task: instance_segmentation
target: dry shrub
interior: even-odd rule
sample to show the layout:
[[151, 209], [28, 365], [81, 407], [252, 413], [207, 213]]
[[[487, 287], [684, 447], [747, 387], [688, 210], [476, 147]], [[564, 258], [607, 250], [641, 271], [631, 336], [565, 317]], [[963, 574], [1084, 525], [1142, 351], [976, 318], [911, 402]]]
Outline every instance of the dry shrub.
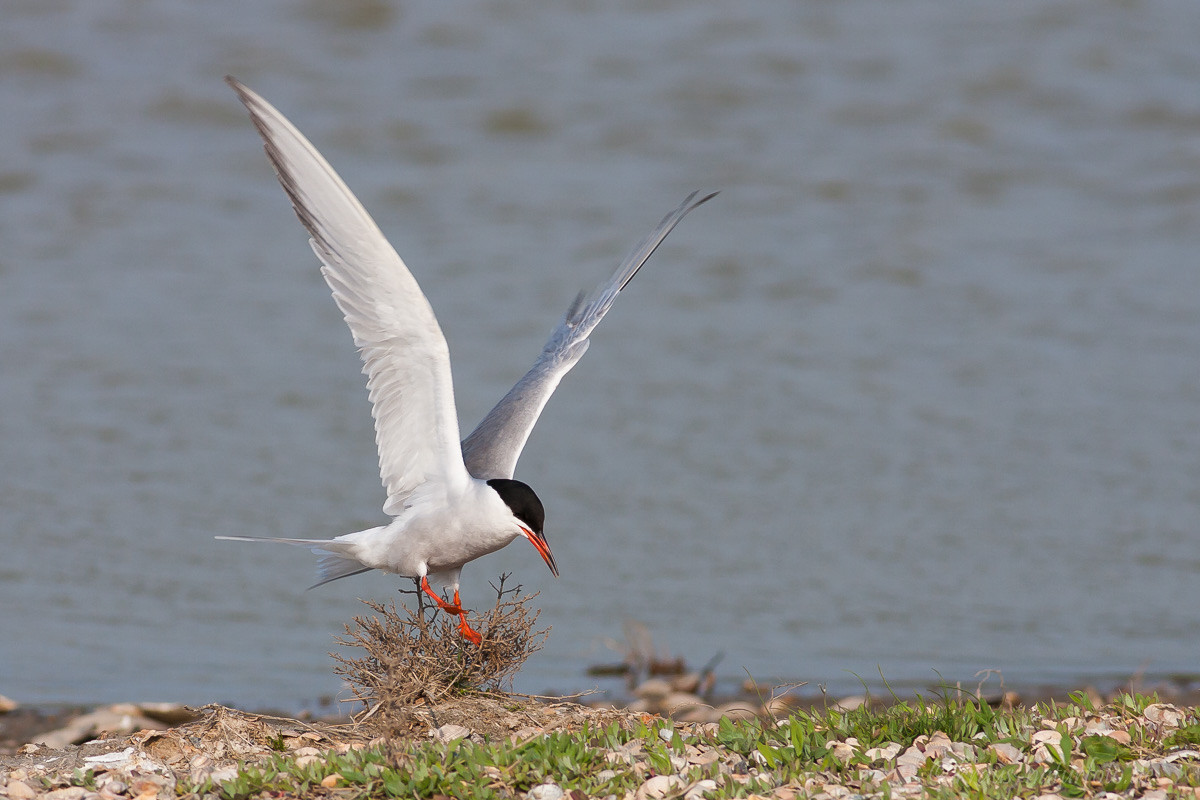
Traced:
[[526, 608], [537, 594], [519, 597], [522, 587], [504, 589], [507, 574], [500, 576], [495, 607], [470, 622], [483, 639], [479, 647], [464, 639], [459, 631], [458, 618], [436, 610], [432, 604], [421, 604], [419, 591], [417, 609], [409, 609], [409, 605], [362, 600], [375, 614], [355, 618], [346, 627], [346, 636], [336, 640], [339, 645], [363, 651], [359, 658], [333, 653], [335, 672], [349, 683], [356, 698], [367, 706], [359, 720], [371, 719], [388, 734], [412, 720], [411, 710], [419, 703], [428, 707], [467, 691], [504, 691], [528, 657], [542, 648], [550, 629], [534, 630], [540, 611]]

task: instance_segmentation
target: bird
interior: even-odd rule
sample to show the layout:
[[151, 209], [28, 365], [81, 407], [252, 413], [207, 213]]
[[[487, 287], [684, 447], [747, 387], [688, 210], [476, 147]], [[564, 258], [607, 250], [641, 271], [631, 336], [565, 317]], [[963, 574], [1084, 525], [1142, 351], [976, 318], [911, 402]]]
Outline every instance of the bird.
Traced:
[[[462, 566], [524, 537], [531, 543], [556, 578], [560, 573], [544, 532], [545, 510], [534, 489], [514, 478], [518, 458], [549, 397], [588, 348], [590, 334], [651, 254], [687, 213], [716, 195], [693, 192], [633, 249], [611, 277], [589, 293], [580, 293], [554, 328], [533, 366], [460, 443], [448, 346], [432, 308], [412, 274], [360, 202], [315, 147], [282, 113], [231, 75], [225, 79], [247, 109], [277, 177], [308, 234], [324, 278], [350, 330], [362, 360], [375, 427], [381, 481], [387, 493], [383, 513], [392, 518], [388, 524], [327, 539], [217, 535], [222, 540], [271, 542], [306, 547], [319, 557], [317, 586], [374, 569], [409, 578], [445, 613], [458, 616], [461, 636], [478, 646], [483, 637], [470, 626], [458, 592]], [[432, 589], [431, 580], [452, 592], [448, 601]]]

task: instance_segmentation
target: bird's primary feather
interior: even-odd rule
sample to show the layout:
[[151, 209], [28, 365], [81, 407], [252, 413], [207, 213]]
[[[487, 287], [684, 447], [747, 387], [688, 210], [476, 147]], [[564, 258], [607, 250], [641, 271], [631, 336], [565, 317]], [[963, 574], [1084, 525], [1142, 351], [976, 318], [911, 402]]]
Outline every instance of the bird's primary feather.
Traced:
[[401, 512], [411, 492], [426, 480], [437, 480], [451, 488], [461, 488], [469, 477], [462, 460], [447, 344], [430, 305], [410, 272], [357, 199], [316, 149], [284, 116], [257, 94], [234, 79], [228, 78], [259, 130], [269, 158], [302, 223], [311, 234], [311, 246], [323, 264], [322, 272], [348, 325], [363, 360], [376, 431], [381, 478], [388, 495], [383, 511], [393, 517]]
[[542, 410], [562, 379], [582, 357], [588, 346], [590, 333], [608, 312], [618, 294], [632, 279], [658, 246], [686, 214], [716, 195], [712, 192], [698, 200], [694, 191], [630, 252], [608, 281], [577, 297], [553, 331], [534, 365], [484, 418], [462, 444], [463, 455], [468, 471], [477, 478], [512, 478], [521, 452]]

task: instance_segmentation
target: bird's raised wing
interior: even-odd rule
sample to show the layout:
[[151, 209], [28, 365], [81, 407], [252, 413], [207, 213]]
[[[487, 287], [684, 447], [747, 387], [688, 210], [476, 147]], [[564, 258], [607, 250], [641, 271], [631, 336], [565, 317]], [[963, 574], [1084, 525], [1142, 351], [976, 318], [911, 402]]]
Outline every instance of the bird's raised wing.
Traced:
[[226, 78], [248, 110], [264, 142], [267, 154], [300, 220], [312, 236], [310, 243], [323, 265], [321, 271], [349, 327], [362, 358], [374, 417], [381, 476], [388, 497], [383, 511], [397, 515], [414, 489], [430, 480], [462, 486], [469, 478], [461, 457], [448, 348], [433, 311], [412, 275], [357, 199], [321, 155], [287, 119], [261, 97], [232, 78]]
[[717, 194], [709, 194], [698, 200], [694, 191], [632, 250], [610, 279], [586, 294], [577, 297], [550, 336], [535, 364], [484, 418], [462, 444], [463, 457], [470, 474], [481, 479], [512, 478], [521, 452], [543, 408], [563, 377], [579, 360], [587, 349], [589, 335], [609, 310], [617, 295], [630, 281], [659, 245], [686, 214]]

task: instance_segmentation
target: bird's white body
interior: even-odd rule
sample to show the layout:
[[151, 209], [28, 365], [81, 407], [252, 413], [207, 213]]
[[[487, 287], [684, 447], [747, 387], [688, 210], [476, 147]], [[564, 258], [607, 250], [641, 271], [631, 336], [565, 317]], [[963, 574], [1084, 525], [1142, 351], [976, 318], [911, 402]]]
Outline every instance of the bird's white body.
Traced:
[[448, 348], [433, 311], [410, 272], [357, 199], [321, 155], [285, 117], [253, 91], [229, 78], [264, 141], [266, 152], [322, 264], [321, 271], [349, 327], [362, 358], [376, 431], [381, 479], [388, 495], [383, 510], [394, 519], [387, 525], [322, 540], [275, 537], [217, 537], [224, 539], [268, 541], [308, 547], [321, 556], [319, 584], [374, 568], [419, 580], [429, 594], [427, 577], [454, 591], [455, 605], [438, 602], [444, 610], [462, 614], [457, 601], [459, 574], [463, 564], [502, 548], [521, 535], [529, 539], [555, 575], [558, 571], [542, 531], [544, 511], [532, 489], [511, 479], [520, 453], [549, 396], [587, 349], [589, 335], [611, 306], [614, 299], [683, 216], [713, 195], [694, 201], [694, 192], [631, 252], [612, 277], [588, 296], [580, 295], [554, 330], [533, 367], [493, 409], [467, 438], [460, 443]]
[[484, 481], [472, 478], [461, 491], [449, 493], [434, 484], [424, 492], [415, 492], [409, 505], [387, 525], [347, 534], [323, 541], [299, 539], [284, 541], [314, 548], [323, 556], [319, 569], [320, 584], [370, 568], [411, 578], [429, 577], [431, 583], [457, 589], [460, 570], [468, 562], [501, 549], [524, 534], [515, 520], [505, 524], [513, 515], [498, 494]]

